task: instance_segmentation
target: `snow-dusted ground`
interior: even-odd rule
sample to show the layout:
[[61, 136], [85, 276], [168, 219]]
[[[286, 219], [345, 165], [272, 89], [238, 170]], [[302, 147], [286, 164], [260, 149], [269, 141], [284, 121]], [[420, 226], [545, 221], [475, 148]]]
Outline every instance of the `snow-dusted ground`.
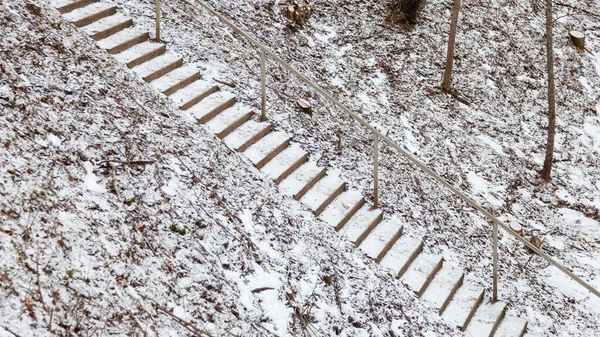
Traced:
[[[600, 19], [557, 4], [556, 9], [555, 40], [558, 117], [555, 169], [552, 184], [540, 184], [537, 175], [543, 160], [546, 132], [544, 7], [536, 2], [466, 2], [461, 12], [453, 86], [469, 106], [438, 90], [442, 74], [451, 4], [447, 1], [430, 0], [419, 25], [410, 28], [397, 21], [397, 13], [384, 1], [316, 1], [316, 12], [303, 29], [291, 30], [284, 15], [287, 2], [222, 0], [209, 3], [332, 93], [363, 116], [508, 223], [517, 222], [525, 228], [526, 239], [538, 234], [544, 241], [543, 248], [594, 285], [600, 287], [600, 138], [600, 66]], [[383, 209], [413, 225], [411, 230], [425, 236], [428, 249], [443, 253], [447, 259], [460, 265], [489, 289], [491, 282], [491, 244], [489, 227], [483, 218], [384, 146], [380, 171]], [[269, 62], [268, 101], [272, 119], [323, 162], [340, 171], [353, 187], [363, 190], [369, 197], [372, 184], [372, 139], [360, 126], [317, 96], [280, 67]], [[515, 313], [532, 320], [532, 334], [594, 334], [599, 328], [599, 300], [558, 274], [538, 257], [531, 259], [529, 253], [513, 240], [502, 235], [500, 296], [510, 302]], [[202, 69], [205, 77], [235, 81], [237, 94], [256, 105], [259, 100], [259, 54], [255, 48], [202, 10], [197, 10], [181, 1], [164, 3], [163, 38], [174, 50]], [[149, 30], [153, 30], [153, 1], [113, 1]], [[578, 52], [566, 36], [569, 26], [587, 33], [587, 53]], [[300, 97], [314, 101], [316, 123], [295, 109], [295, 103]], [[592, 0], [561, 2], [594, 13], [600, 13], [600, 5]]]
[[[399, 335], [460, 335], [437, 322], [409, 293], [396, 289], [399, 285], [290, 200], [274, 195], [271, 183], [197, 126], [178, 120], [174, 111], [70, 26], [61, 23], [55, 12], [43, 12], [43, 18], [28, 13], [16, 2], [4, 1], [10, 11], [0, 12], [3, 60], [0, 93], [2, 133], [0, 184], [2, 256], [0, 334], [7, 328], [22, 335], [41, 335], [48, 325], [54, 332], [81, 327], [125, 335], [145, 330], [182, 335], [183, 327], [151, 307], [148, 296], [197, 326], [221, 334], [228, 329], [259, 335], [270, 329], [280, 335], [288, 323], [298, 332], [300, 323], [288, 314], [295, 306], [313, 314], [318, 335], [343, 330], [345, 335], [383, 336], [390, 326]], [[212, 4], [345, 101], [373, 123], [389, 131], [389, 135], [507, 221], [519, 221], [531, 233], [542, 235], [545, 249], [599, 287], [599, 130], [600, 62], [598, 18], [564, 17], [556, 25], [557, 85], [559, 96], [559, 133], [555, 179], [549, 186], [536, 183], [545, 137], [543, 9], [536, 13], [529, 2], [464, 4], [459, 32], [455, 86], [471, 106], [463, 105], [436, 89], [442, 72], [449, 5], [433, 0], [426, 7], [422, 24], [410, 29], [396, 23], [384, 2], [317, 2], [317, 11], [304, 30], [295, 33], [286, 28], [282, 3], [221, 0]], [[468, 271], [470, 279], [489, 287], [491, 264], [489, 230], [484, 220], [384, 146], [380, 173], [383, 209], [410, 222], [412, 232], [424, 235], [427, 246]], [[511, 313], [531, 320], [531, 335], [595, 335], [600, 328], [600, 303], [573, 283], [526, 252], [510, 238], [502, 236], [501, 297], [510, 303]], [[371, 184], [371, 138], [339, 111], [332, 109], [277, 67], [270, 66], [269, 101], [274, 120], [304, 145], [368, 196]], [[163, 37], [171, 48], [202, 69], [204, 77], [236, 81], [236, 93], [255, 105], [259, 92], [257, 52], [205, 12], [176, 1], [164, 4]], [[152, 30], [153, 1], [118, 1], [122, 11]], [[569, 23], [587, 31], [590, 54], [576, 52], [564, 36]], [[100, 162], [107, 160], [155, 160], [154, 164], [116, 166], [121, 199], [111, 192], [111, 170]], [[316, 125], [292, 107], [298, 97], [311, 98], [316, 108]], [[582, 1], [573, 5], [599, 12], [598, 3]], [[295, 299], [284, 296], [289, 287]]]
[[392, 330], [398, 336], [461, 336], [460, 332], [442, 323], [435, 313], [427, 309], [402, 284], [340, 237], [299, 203], [276, 192], [274, 184], [247, 160], [227, 148], [201, 126], [181, 119], [172, 105], [99, 48], [82, 32], [62, 22], [57, 12], [43, 5], [40, 17], [27, 11], [21, 1], [4, 1], [5, 8], [0, 15], [0, 336], [187, 336], [202, 330], [214, 336], [265, 336], [304, 335], [385, 336]]

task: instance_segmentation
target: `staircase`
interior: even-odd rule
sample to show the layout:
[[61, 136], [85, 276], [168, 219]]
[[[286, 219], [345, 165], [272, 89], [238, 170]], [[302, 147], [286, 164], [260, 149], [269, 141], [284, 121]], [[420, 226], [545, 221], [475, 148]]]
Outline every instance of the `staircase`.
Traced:
[[236, 96], [205, 80], [196, 68], [183, 65], [182, 58], [166, 51], [166, 45], [149, 41], [149, 33], [136, 29], [132, 19], [119, 14], [115, 6], [91, 0], [54, 0], [53, 4], [66, 20], [79, 27], [97, 42], [98, 46], [113, 55], [146, 82], [177, 104], [183, 114], [195, 119], [223, 141], [228, 147], [243, 154], [259, 169], [277, 184], [280, 192], [306, 205], [314, 214], [352, 242], [377, 263], [387, 268], [429, 306], [435, 309], [447, 323], [478, 337], [519, 337], [525, 334], [528, 322], [519, 318], [505, 316], [507, 305], [501, 302], [492, 303], [485, 295], [484, 289], [468, 282], [463, 271], [445, 262], [442, 257], [424, 252], [422, 240], [407, 234], [399, 220], [385, 217], [382, 211], [371, 206], [359, 191], [349, 190], [341, 179], [309, 159], [310, 155], [286, 133], [274, 130], [269, 122], [260, 122], [253, 108], [236, 102]]

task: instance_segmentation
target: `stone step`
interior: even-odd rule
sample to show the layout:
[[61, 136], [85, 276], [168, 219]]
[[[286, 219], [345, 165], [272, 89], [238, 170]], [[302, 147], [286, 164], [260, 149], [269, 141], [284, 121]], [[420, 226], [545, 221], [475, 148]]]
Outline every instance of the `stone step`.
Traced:
[[353, 190], [349, 190], [344, 192], [332, 201], [330, 205], [326, 207], [320, 216], [321, 219], [329, 224], [336, 229], [336, 231], [340, 230], [357, 211], [362, 207], [365, 202], [364, 198], [360, 192]]
[[383, 213], [381, 210], [374, 208], [370, 205], [365, 204], [351, 217], [345, 225], [338, 230], [341, 234], [345, 236], [358, 247], [375, 227], [382, 221]]
[[235, 104], [234, 106], [222, 112], [205, 124], [210, 131], [222, 139], [250, 119], [254, 115], [253, 108], [242, 104]]
[[116, 54], [121, 52], [135, 45], [149, 40], [149, 32], [142, 32], [132, 28], [128, 28], [130, 29], [125, 29], [102, 40], [98, 41], [98, 45], [103, 49], [107, 50], [108, 54]]
[[233, 106], [236, 102], [236, 98], [234, 94], [226, 91], [218, 91], [208, 96], [187, 110], [199, 123], [204, 124], [223, 111]]
[[116, 6], [104, 3], [95, 2], [83, 7], [78, 8], [71, 11], [67, 13], [63, 14], [64, 19], [69, 22], [73, 23], [77, 27], [82, 27], [88, 25], [101, 19], [115, 14], [117, 10]]
[[114, 55], [117, 60], [127, 65], [128, 68], [132, 68], [150, 60], [165, 53], [166, 49], [165, 45], [161, 43], [156, 43], [148, 41], [136, 45], [120, 53]]
[[443, 320], [458, 327], [463, 331], [469, 323], [475, 312], [483, 300], [484, 294], [484, 290], [465, 281], [462, 286], [455, 293], [442, 315]]
[[404, 233], [394, 244], [381, 260], [381, 265], [392, 270], [395, 276], [401, 277], [408, 268], [412, 262], [421, 251], [424, 243], [419, 239], [413, 238]]
[[261, 169], [272, 159], [288, 147], [291, 139], [285, 132], [270, 132], [261, 139], [247, 149], [244, 153], [257, 168]]
[[170, 96], [170, 97], [181, 110], [186, 110], [199, 102], [203, 99], [216, 92], [220, 89], [218, 86], [206, 81], [198, 80], [179, 90]]
[[183, 59], [175, 55], [166, 52], [166, 53], [156, 57], [132, 68], [132, 70], [146, 82], [151, 82], [180, 67], [183, 65]]
[[242, 152], [262, 138], [271, 131], [271, 124], [266, 122], [261, 122], [261, 123], [251, 120], [249, 120], [241, 126], [228, 135], [224, 139], [225, 144], [236, 151]]
[[311, 188], [307, 192], [300, 200], [300, 201], [308, 206], [315, 214], [317, 216], [336, 198], [345, 190], [345, 184], [336, 177], [329, 175], [327, 175], [321, 179]]
[[462, 286], [464, 278], [464, 272], [460, 269], [455, 267], [448, 263], [443, 263], [442, 268], [437, 273], [432, 281], [421, 297], [422, 299], [431, 304], [431, 306], [438, 310], [440, 316], [444, 311], [459, 287]]
[[276, 184], [280, 184], [282, 180], [286, 178], [308, 160], [308, 153], [301, 148], [300, 145], [293, 143], [267, 163], [261, 170], [267, 175], [273, 179]]
[[309, 190], [321, 179], [326, 175], [326, 169], [318, 166], [315, 162], [308, 161], [293, 172], [279, 184], [280, 192], [285, 195], [290, 195], [296, 200], [300, 200], [305, 194]]
[[496, 337], [523, 337], [526, 333], [528, 322], [522, 319], [508, 316], [505, 316], [498, 327], [493, 336]]
[[116, 33], [133, 25], [133, 21], [132, 19], [121, 14], [117, 12], [117, 14], [104, 18], [86, 26], [81, 29], [95, 40], [98, 41], [106, 38]]
[[440, 256], [430, 254], [420, 253], [415, 259], [400, 279], [406, 285], [419, 296], [421, 297], [437, 273], [441, 269], [443, 262], [443, 258]]
[[488, 337], [492, 337], [505, 315], [506, 309], [506, 304], [501, 302], [492, 303], [488, 302], [480, 305], [467, 327], [466, 331], [474, 336]]
[[54, 7], [62, 14], [64, 14], [70, 12], [74, 10], [82, 7], [87, 6], [98, 1], [99, 0], [55, 0], [51, 3], [53, 7]]
[[180, 89], [188, 85], [197, 80], [201, 77], [200, 73], [196, 67], [192, 66], [184, 66], [176, 69], [149, 83], [162, 93], [167, 96], [171, 95]]
[[360, 244], [360, 248], [370, 257], [379, 263], [395, 243], [401, 236], [403, 232], [403, 226], [398, 219], [391, 219], [379, 223]]

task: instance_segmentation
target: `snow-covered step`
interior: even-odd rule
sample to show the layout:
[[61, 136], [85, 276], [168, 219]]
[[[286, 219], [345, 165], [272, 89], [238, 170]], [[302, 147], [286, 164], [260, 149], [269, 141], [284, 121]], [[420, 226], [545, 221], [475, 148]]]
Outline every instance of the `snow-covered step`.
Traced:
[[303, 197], [305, 193], [309, 190], [321, 179], [326, 175], [326, 169], [318, 166], [315, 162], [308, 161], [283, 180], [279, 185], [280, 192], [285, 195], [293, 196], [294, 199], [299, 200]]
[[492, 337], [497, 329], [505, 314], [506, 310], [506, 304], [501, 302], [492, 303], [488, 302], [480, 305], [467, 327], [467, 332], [473, 336]]
[[120, 53], [115, 54], [115, 58], [119, 61], [126, 64], [128, 68], [132, 68], [165, 53], [166, 49], [165, 45], [161, 43], [156, 43], [148, 41], [136, 45]]
[[51, 5], [57, 9], [61, 14], [64, 14], [70, 12], [74, 10], [88, 5], [98, 1], [99, 0], [55, 0], [51, 2]]
[[242, 152], [262, 138], [271, 131], [271, 124], [266, 122], [258, 122], [251, 120], [249, 120], [241, 126], [228, 135], [224, 139], [225, 144], [231, 148], [239, 152]]
[[432, 305], [441, 314], [443, 313], [452, 298], [458, 289], [458, 288], [462, 286], [464, 278], [464, 272], [460, 269], [455, 267], [448, 263], [443, 263], [442, 267], [436, 274], [434, 278], [421, 297], [421, 298]]
[[495, 332], [494, 337], [521, 337], [525, 335], [527, 328], [528, 322], [522, 319], [508, 316], [505, 316], [504, 318]]
[[72, 23], [78, 27], [82, 27], [90, 24], [101, 19], [115, 14], [117, 9], [116, 6], [104, 3], [95, 2], [80, 8], [78, 8], [63, 15], [64, 19]]
[[277, 185], [308, 160], [308, 153], [301, 148], [300, 145], [294, 143], [289, 146], [265, 165], [261, 170], [263, 172], [274, 180]]
[[395, 276], [400, 277], [408, 268], [412, 262], [421, 251], [424, 243], [419, 239], [413, 238], [405, 234], [399, 238], [381, 260], [381, 265], [392, 270]]
[[462, 286], [457, 290], [450, 302], [444, 311], [442, 317], [445, 321], [458, 327], [463, 331], [469, 323], [475, 312], [483, 300], [484, 294], [484, 290], [465, 281]]
[[360, 248], [370, 257], [379, 263], [381, 260], [401, 236], [403, 231], [403, 226], [400, 221], [394, 218], [394, 219], [384, 221], [378, 224], [360, 244]]
[[171, 71], [178, 68], [182, 66], [184, 60], [180, 57], [169, 53], [165, 53], [139, 65], [132, 68], [132, 70], [146, 82], [150, 82], [157, 79]]
[[219, 138], [223, 138], [251, 118], [253, 114], [253, 108], [242, 104], [236, 104], [232, 107], [225, 110], [206, 123], [207, 128]]
[[332, 201], [330, 205], [326, 207], [320, 216], [320, 218], [329, 224], [337, 230], [340, 230], [357, 211], [362, 207], [365, 202], [364, 198], [360, 192], [353, 190], [349, 190], [344, 192]]
[[284, 150], [289, 144], [291, 139], [285, 132], [270, 132], [261, 139], [247, 149], [244, 153], [257, 168], [261, 169], [272, 159]]
[[374, 208], [369, 205], [363, 205], [349, 220], [340, 230], [339, 228], [340, 233], [346, 237], [358, 247], [361, 243], [381, 221], [383, 217], [383, 213], [381, 210]]
[[132, 19], [121, 14], [117, 12], [117, 14], [104, 18], [86, 26], [81, 29], [85, 32], [95, 40], [98, 41], [106, 38], [116, 33], [133, 25], [133, 21]]
[[199, 123], [203, 124], [207, 122], [226, 109], [227, 109], [234, 105], [236, 101], [235, 95], [229, 92], [225, 91], [219, 91], [210, 95], [199, 102], [187, 110], [193, 117], [197, 119]]
[[310, 208], [315, 214], [317, 216], [336, 198], [345, 190], [345, 184], [336, 177], [328, 175], [321, 179], [310, 189], [306, 193], [300, 200]]
[[[197, 80], [174, 93], [170, 97], [180, 109], [185, 110], [196, 104], [203, 99], [216, 92], [219, 90], [218, 86], [202, 80]], [[145, 65], [143, 63], [140, 67]], [[153, 60], [148, 62], [149, 63], [155, 60]]]
[[423, 294], [437, 273], [442, 268], [443, 261], [442, 257], [430, 254], [420, 253], [415, 259], [403, 275], [400, 280], [419, 296]]
[[116, 54], [121, 52], [135, 45], [143, 42], [149, 40], [149, 32], [143, 32], [133, 28], [128, 28], [130, 29], [125, 29], [117, 33], [97, 42], [101, 49], [106, 49], [109, 54]]
[[152, 86], [165, 95], [169, 96], [174, 93], [178, 90], [199, 79], [201, 75], [199, 71], [196, 67], [192, 66], [185, 66], [174, 70], [151, 82], [150, 83]]

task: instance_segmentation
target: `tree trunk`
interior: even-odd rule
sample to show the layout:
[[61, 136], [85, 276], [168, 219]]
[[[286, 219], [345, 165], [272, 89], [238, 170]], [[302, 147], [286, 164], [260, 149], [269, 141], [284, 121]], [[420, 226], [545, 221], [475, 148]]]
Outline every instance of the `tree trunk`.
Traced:
[[452, 12], [449, 35], [447, 55], [445, 72], [444, 72], [442, 84], [442, 89], [445, 91], [449, 91], [452, 76], [454, 55], [454, 51], [456, 32], [458, 18], [461, 5], [461, 0], [454, 0], [454, 7]]
[[551, 174], [553, 158], [555, 133], [555, 115], [556, 111], [555, 96], [554, 71], [553, 58], [553, 39], [552, 0], [547, 0], [546, 17], [546, 35], [547, 61], [548, 83], [548, 134], [546, 151], [543, 169], [542, 172], [542, 179], [548, 182], [551, 180]]

